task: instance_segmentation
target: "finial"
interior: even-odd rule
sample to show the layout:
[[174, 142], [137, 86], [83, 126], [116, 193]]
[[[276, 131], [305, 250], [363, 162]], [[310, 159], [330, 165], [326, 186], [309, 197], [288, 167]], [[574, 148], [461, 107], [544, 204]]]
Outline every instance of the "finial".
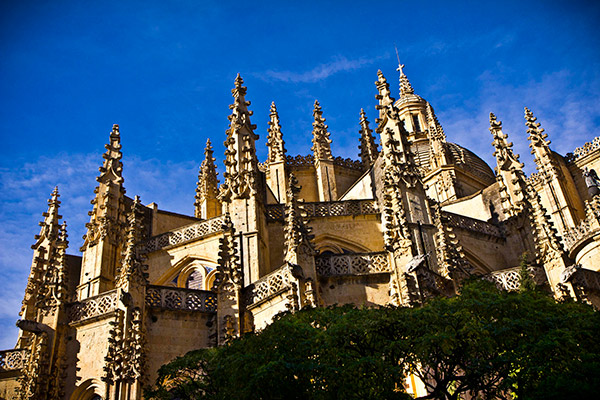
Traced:
[[235, 87], [238, 89], [240, 89], [242, 86], [244, 82], [242, 77], [241, 77], [240, 73], [238, 73], [235, 80]]
[[113, 134], [118, 135], [120, 134], [119, 129], [119, 125], [117, 124], [113, 124], [112, 131]]
[[501, 129], [502, 127], [502, 122], [497, 120], [497, 118], [495, 114], [491, 112], [490, 113], [489, 119], [490, 121], [490, 130], [494, 129], [495, 128]]
[[400, 75], [404, 75], [403, 70], [403, 69], [405, 66], [405, 65], [400, 63], [400, 61], [397, 47], [394, 45], [397, 57], [398, 62], [398, 66], [397, 71], [401, 72], [400, 73]]
[[406, 75], [404, 74], [403, 69], [406, 66], [403, 64], [399, 64], [399, 66], [397, 70], [400, 72], [400, 77], [399, 81], [400, 87], [400, 97], [404, 96], [408, 94], [414, 94], [414, 90], [408, 79]]

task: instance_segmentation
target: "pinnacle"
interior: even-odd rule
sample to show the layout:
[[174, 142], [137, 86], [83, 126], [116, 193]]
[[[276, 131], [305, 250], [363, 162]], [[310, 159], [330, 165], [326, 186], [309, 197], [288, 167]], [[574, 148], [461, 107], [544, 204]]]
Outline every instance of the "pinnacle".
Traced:
[[400, 87], [400, 95], [401, 97], [409, 94], [414, 94], [414, 90], [408, 79], [408, 78], [404, 73], [402, 69], [403, 65], [397, 69], [400, 71], [400, 81], [399, 79]]
[[270, 112], [273, 113], [277, 113], [277, 110], [276, 105], [274, 101], [272, 101], [270, 108]]
[[235, 80], [235, 88], [237, 89], [241, 89], [244, 82], [242, 77], [241, 77], [240, 73], [238, 73]]
[[113, 124], [112, 130], [112, 134], [117, 135], [119, 135], [120, 134], [119, 129], [119, 125], [117, 124]]

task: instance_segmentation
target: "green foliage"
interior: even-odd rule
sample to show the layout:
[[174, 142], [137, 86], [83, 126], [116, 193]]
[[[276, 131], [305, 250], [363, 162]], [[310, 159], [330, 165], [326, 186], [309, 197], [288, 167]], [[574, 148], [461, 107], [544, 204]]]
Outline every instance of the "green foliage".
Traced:
[[529, 269], [528, 256], [527, 252], [522, 254], [520, 265], [519, 276], [520, 286], [518, 291], [522, 292], [534, 290], [536, 289], [536, 285], [534, 280], [531, 275]]
[[466, 394], [482, 399], [548, 399], [593, 398], [599, 389], [600, 346], [595, 338], [600, 330], [600, 315], [590, 307], [574, 302], [561, 304], [537, 290], [514, 293], [500, 292], [490, 282], [472, 281], [464, 285], [459, 296], [452, 298], [436, 298], [420, 308], [397, 308], [359, 309], [352, 306], [303, 310], [293, 314], [282, 314], [262, 332], [248, 335], [219, 348], [191, 352], [162, 367], [155, 387], [145, 393], [150, 399], [409, 399], [403, 387], [404, 377], [411, 373], [424, 381], [430, 395], [422, 398], [457, 399]]

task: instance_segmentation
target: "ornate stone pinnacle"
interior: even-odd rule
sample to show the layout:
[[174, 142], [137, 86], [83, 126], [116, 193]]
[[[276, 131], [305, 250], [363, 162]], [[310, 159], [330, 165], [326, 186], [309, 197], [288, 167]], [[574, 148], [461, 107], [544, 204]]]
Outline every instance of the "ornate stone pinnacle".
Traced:
[[373, 131], [369, 128], [369, 123], [365, 114], [364, 109], [361, 108], [360, 117], [360, 125], [361, 129], [359, 131], [360, 135], [360, 143], [359, 147], [361, 160], [365, 168], [368, 169], [373, 165], [379, 153], [375, 140], [374, 136], [372, 134]]
[[283, 139], [279, 118], [276, 106], [272, 101], [270, 109], [270, 117], [267, 140], [268, 152], [268, 162], [274, 162], [285, 161], [285, 156], [286, 150], [284, 145], [285, 143]]
[[434, 139], [444, 142], [446, 141], [446, 136], [444, 131], [435, 114], [431, 104], [427, 102], [426, 109], [426, 113], [427, 121], [429, 126], [429, 130], [430, 136]]
[[397, 69], [400, 73], [400, 77], [399, 81], [400, 87], [400, 97], [405, 96], [409, 94], [414, 94], [414, 90], [407, 77], [404, 73], [403, 70], [404, 65], [402, 65]]
[[328, 126], [323, 122], [327, 121], [322, 116], [322, 111], [319, 102], [315, 99], [313, 115], [314, 119], [313, 126], [313, 137], [312, 141], [313, 145], [311, 149], [314, 154], [315, 161], [322, 160], [332, 161], [333, 157], [331, 151], [330, 143], [333, 142], [329, 138]]

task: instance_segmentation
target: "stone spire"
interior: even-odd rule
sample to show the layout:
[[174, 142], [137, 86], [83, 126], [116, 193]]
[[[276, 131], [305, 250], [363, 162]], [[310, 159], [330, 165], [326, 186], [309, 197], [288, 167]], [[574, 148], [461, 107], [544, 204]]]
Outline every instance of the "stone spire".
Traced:
[[146, 266], [142, 264], [142, 258], [139, 253], [138, 246], [142, 241], [144, 237], [143, 226], [143, 211], [139, 196], [135, 196], [130, 212], [127, 217], [126, 241], [125, 248], [122, 255], [121, 263], [117, 271], [116, 286], [130, 292], [132, 283], [141, 286], [147, 284], [146, 270]]
[[96, 179], [99, 184], [96, 188], [94, 192], [96, 196], [91, 202], [93, 209], [89, 214], [91, 217], [90, 222], [86, 226], [88, 230], [84, 237], [84, 243], [80, 250], [82, 251], [97, 244], [99, 240], [108, 237], [111, 242], [116, 243], [121, 234], [121, 221], [123, 209], [123, 198], [125, 191], [123, 184], [124, 180], [122, 176], [123, 165], [121, 161], [122, 156], [121, 149], [119, 126], [116, 123], [111, 130], [109, 143], [105, 145], [106, 151], [103, 155], [104, 160], [103, 164], [99, 169], [100, 174]]
[[406, 95], [410, 94], [414, 94], [414, 90], [409, 81], [407, 77], [404, 73], [403, 68], [406, 66], [403, 64], [399, 64], [399, 66], [396, 70], [400, 72], [399, 82], [400, 88], [400, 97], [406, 96]]
[[360, 117], [360, 124], [361, 128], [359, 131], [360, 135], [360, 145], [359, 145], [361, 161], [365, 169], [370, 169], [379, 155], [378, 147], [372, 134], [373, 131], [369, 128], [369, 123], [365, 114], [364, 109], [361, 108]]
[[195, 199], [195, 217], [206, 219], [214, 217], [220, 214], [220, 204], [218, 200], [218, 182], [215, 161], [216, 160], [213, 156], [213, 151], [210, 139], [208, 139], [204, 150], [205, 158], [201, 164], [199, 171]]
[[428, 127], [428, 137], [430, 145], [430, 160], [431, 168], [434, 169], [443, 165], [447, 165], [448, 163], [445, 144], [446, 142], [446, 136], [444, 131], [436, 116], [430, 103], [427, 103], [426, 108], [426, 115]]
[[298, 253], [302, 252], [308, 254], [312, 255], [316, 254], [314, 246], [311, 242], [314, 236], [310, 234], [312, 228], [308, 227], [304, 219], [304, 210], [301, 205], [301, 200], [297, 199], [301, 188], [298, 184], [298, 179], [290, 172], [287, 194], [287, 199], [285, 207], [285, 222], [284, 229], [285, 239], [284, 243], [285, 254], [284, 258], [287, 263], [298, 264]]
[[530, 142], [529, 146], [536, 162], [537, 170], [545, 175], [554, 175], [556, 172], [556, 167], [552, 156], [552, 152], [549, 146], [551, 142], [547, 139], [548, 135], [544, 133], [544, 129], [539, 127], [541, 124], [537, 122], [537, 119], [529, 109], [525, 106], [525, 115], [526, 125], [528, 129], [527, 132], [529, 134], [528, 139]]
[[243, 86], [243, 78], [238, 74], [235, 80], [235, 86], [231, 93], [235, 102], [229, 106], [232, 112], [228, 118], [230, 122], [229, 127], [226, 132], [227, 138], [224, 144], [226, 148], [225, 155], [225, 164], [226, 170], [223, 176], [225, 181], [221, 187], [220, 199], [226, 200], [232, 197], [239, 198], [245, 198], [256, 193], [258, 182], [257, 176], [258, 172], [258, 161], [256, 157], [255, 141], [260, 137], [254, 133], [256, 126], [251, 123], [250, 117], [253, 113], [247, 109], [251, 103], [245, 99], [247, 88]]
[[[58, 214], [60, 205], [58, 187], [55, 187], [48, 202], [48, 210], [42, 214], [45, 219], [39, 223], [41, 228], [39, 234], [34, 236], [36, 241], [31, 247], [34, 251], [31, 269], [20, 314], [26, 320], [37, 320], [37, 310], [39, 310], [56, 305], [59, 299], [65, 300], [66, 290], [66, 281], [64, 260], [65, 252], [68, 243], [66, 239], [66, 225], [60, 226], [60, 220], [62, 216]], [[53, 298], [52, 294], [57, 294], [57, 298]]]
[[217, 293], [217, 338], [218, 344], [223, 344], [240, 334], [243, 326], [243, 320], [241, 311], [243, 306], [242, 301], [241, 290], [244, 284], [244, 276], [240, 260], [238, 249], [238, 243], [233, 224], [228, 214], [225, 214], [225, 219], [223, 225], [223, 235], [219, 242], [218, 265], [212, 290]]
[[500, 196], [504, 213], [508, 216], [513, 216], [520, 212], [525, 206], [526, 185], [525, 176], [522, 169], [524, 165], [519, 162], [519, 156], [515, 154], [512, 149], [513, 143], [507, 141], [508, 135], [503, 133], [502, 128], [502, 122], [497, 120], [496, 116], [490, 112], [490, 131], [493, 137], [492, 145], [494, 146], [495, 150], [493, 154], [496, 158], [497, 162], [496, 172], [499, 185]]
[[267, 139], [268, 153], [268, 161], [269, 163], [285, 161], [286, 151], [285, 146], [284, 148], [285, 143], [283, 139], [279, 118], [276, 106], [272, 101], [270, 109], [270, 119]]
[[328, 127], [325, 123], [325, 118], [322, 117], [322, 111], [319, 102], [315, 99], [313, 115], [314, 119], [313, 126], [313, 137], [312, 141], [313, 145], [311, 149], [314, 153], [315, 161], [320, 160], [332, 161], [333, 159], [330, 145], [332, 141], [329, 137]]
[[375, 84], [379, 93], [375, 96], [379, 103], [376, 107], [377, 110], [379, 110], [379, 118], [375, 119], [378, 126], [382, 126], [383, 118], [388, 110], [388, 106], [394, 103], [395, 99], [391, 97], [391, 93], [389, 89], [389, 85], [381, 70], [377, 70], [378, 79]]

